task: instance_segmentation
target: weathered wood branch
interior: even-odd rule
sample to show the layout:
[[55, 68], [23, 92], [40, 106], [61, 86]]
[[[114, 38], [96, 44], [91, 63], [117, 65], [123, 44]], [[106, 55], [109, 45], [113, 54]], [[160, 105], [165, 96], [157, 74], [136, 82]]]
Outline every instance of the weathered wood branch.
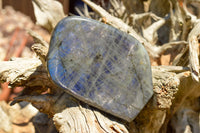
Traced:
[[97, 13], [103, 18], [105, 19], [107, 24], [112, 25], [112, 26], [121, 30], [127, 33], [128, 33], [134, 37], [145, 46], [145, 47], [149, 53], [151, 57], [159, 57], [159, 54], [158, 56], [156, 49], [157, 51], [157, 47], [154, 45], [153, 45], [147, 41], [142, 37], [137, 34], [132, 27], [131, 27], [125, 23], [120, 19], [111, 15], [105, 10], [101, 7], [95, 4], [89, 0], [81, 0], [84, 2], [89, 6]]
[[160, 19], [160, 20], [154, 23], [150, 26], [147, 28], [143, 30], [143, 35], [146, 40], [152, 44], [155, 44], [157, 42], [158, 38], [157, 32], [159, 28], [165, 24], [166, 20], [164, 19]]
[[[169, 121], [170, 117], [178, 110], [185, 99], [195, 94], [197, 98], [200, 94], [195, 92], [199, 89], [200, 84], [195, 83], [191, 78], [189, 68], [185, 67], [166, 67], [152, 67], [153, 74], [154, 94], [152, 98], [142, 111], [136, 118], [134, 121], [128, 124], [128, 123], [96, 109], [87, 105], [88, 104], [83, 103], [59, 89], [54, 86], [50, 81], [46, 72], [45, 67], [41, 66], [41, 61], [38, 59], [15, 59], [17, 60], [6, 62], [0, 62], [0, 77], [1, 81], [9, 81], [14, 86], [25, 86], [25, 90], [20, 97], [14, 99], [18, 102], [24, 100], [30, 102], [42, 112], [49, 114], [50, 116], [54, 116], [53, 119], [57, 128], [61, 132], [128, 132], [142, 132], [153, 131], [157, 132], [160, 128], [164, 128], [163, 126], [165, 121]], [[38, 88], [45, 88], [58, 89], [57, 93], [52, 94], [40, 95], [33, 93]], [[39, 94], [46, 89], [38, 91]], [[33, 64], [31, 68], [30, 62]], [[32, 97], [29, 97], [31, 93]], [[31, 80], [34, 78], [36, 80]]]
[[55, 26], [65, 15], [63, 11], [63, 7], [62, 7], [61, 3], [57, 2], [59, 1], [53, 0], [32, 0], [33, 5], [34, 9], [35, 16], [37, 21], [36, 23], [41, 26], [45, 28], [50, 32], [52, 31]]
[[180, 45], [186, 45], [189, 43], [185, 41], [178, 41], [176, 42], [170, 42], [163, 45], [159, 47], [158, 52], [159, 55], [163, 54], [167, 49], [173, 48], [173, 46]]
[[181, 54], [180, 52], [179, 56], [175, 59], [173, 64], [176, 65], [180, 65], [185, 66], [189, 65], [191, 70], [192, 76], [194, 80], [199, 81], [199, 39], [200, 31], [199, 33], [200, 26], [200, 22], [196, 24], [191, 31], [188, 36], [188, 42], [189, 46], [185, 48], [185, 49]]

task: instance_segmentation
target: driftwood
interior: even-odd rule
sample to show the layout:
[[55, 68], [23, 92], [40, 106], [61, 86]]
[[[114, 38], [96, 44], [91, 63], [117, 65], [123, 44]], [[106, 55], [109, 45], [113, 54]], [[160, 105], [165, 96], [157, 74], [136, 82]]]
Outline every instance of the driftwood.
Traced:
[[[12, 86], [25, 86], [25, 90], [23, 92], [20, 97], [16, 98], [15, 101], [19, 102], [23, 100], [31, 102], [32, 104], [42, 112], [46, 113], [53, 117], [54, 122], [57, 128], [61, 132], [130, 132], [147, 132], [151, 131], [158, 132], [160, 128], [166, 128], [164, 124], [167, 123], [174, 114], [180, 107], [183, 104], [187, 104], [187, 110], [189, 109], [191, 113], [195, 113], [189, 105], [192, 103], [184, 103], [184, 100], [189, 98], [193, 102], [198, 99], [199, 95], [200, 95], [199, 90], [200, 84], [192, 80], [190, 72], [188, 67], [182, 67], [164, 66], [152, 67], [153, 74], [154, 94], [152, 98], [142, 111], [133, 122], [129, 123], [116, 118], [83, 103], [69, 95], [53, 85], [50, 81], [48, 77], [47, 72], [45, 68], [39, 59], [21, 59], [16, 58], [11, 61], [5, 62], [0, 62], [0, 80], [10, 82]], [[46, 88], [48, 87], [57, 90], [57, 93], [51, 94], [41, 95], [37, 95], [43, 91], [45, 91], [40, 88]]]
[[[133, 121], [129, 123], [99, 110], [84, 103], [69, 95], [53, 84], [48, 76], [48, 73], [46, 67], [46, 57], [48, 46], [46, 42], [42, 40], [42, 38], [32, 31], [29, 32], [36, 42], [32, 47], [39, 57], [39, 58], [30, 59], [24, 58], [16, 58], [6, 62], [0, 62], [0, 81], [5, 82], [9, 82], [12, 87], [18, 86], [22, 86], [25, 88], [21, 95], [14, 100], [11, 104], [14, 104], [21, 101], [27, 101], [32, 103], [41, 112], [48, 114], [53, 120], [58, 131], [63, 133], [70, 132], [92, 132], [131, 132], [136, 133], [163, 132], [172, 132], [199, 133], [199, 112], [200, 108], [199, 101], [200, 92], [199, 73], [199, 53], [198, 49], [199, 35], [199, 24], [198, 20], [188, 13], [184, 6], [180, 6], [177, 0], [173, 0], [169, 1], [165, 0], [161, 2], [159, 0], [155, 0], [155, 3], [160, 4], [168, 3], [168, 9], [164, 10], [164, 9], [159, 12], [161, 17], [157, 17], [158, 13], [152, 9], [152, 13], [142, 13], [144, 9], [137, 12], [142, 14], [132, 14], [133, 10], [128, 10], [127, 15], [122, 15], [123, 13], [118, 12], [117, 14], [123, 18], [121, 19], [117, 18], [103, 8], [88, 0], [82, 0], [101, 16], [103, 21], [123, 31], [128, 33], [136, 38], [144, 45], [152, 59], [158, 58], [167, 50], [176, 46], [181, 46], [181, 51], [177, 56], [174, 64], [180, 64], [184, 56], [186, 58], [186, 64], [179, 66], [152, 66], [152, 73], [154, 94], [148, 103], [140, 113]], [[169, 34], [169, 42], [165, 43], [161, 46], [158, 46], [154, 44], [158, 38], [157, 29], [167, 23], [167, 19], [165, 16], [167, 12], [171, 12], [168, 15], [170, 20], [173, 20]], [[184, 13], [191, 17], [190, 22], [190, 26], [196, 25], [189, 34], [188, 26], [182, 28], [183, 34], [180, 35], [176, 27], [176, 22], [181, 21], [179, 19], [184, 17], [180, 12]], [[139, 21], [143, 21], [147, 16], [153, 18], [156, 22], [143, 28], [143, 34], [136, 33], [140, 29], [135, 25], [133, 25]], [[54, 24], [46, 29], [51, 30], [53, 25], [53, 28], [60, 18], [58, 19], [50, 19], [49, 23]], [[123, 0], [124, 5], [127, 9], [129, 5], [128, 0]], [[118, 0], [112, 0], [114, 6], [119, 7], [117, 1]], [[155, 6], [152, 2], [149, 7], [153, 9]], [[131, 20], [128, 21], [126, 16], [130, 16]], [[172, 11], [172, 8], [176, 8], [175, 12]], [[128, 25], [128, 23], [132, 22], [132, 26]], [[44, 91], [46, 94], [41, 95]], [[37, 7], [43, 7], [41, 5]]]
[[[55, 26], [58, 22], [59, 21], [65, 16], [64, 13], [62, 5], [57, 1], [55, 0], [44, 0], [46, 1], [38, 0], [32, 0], [33, 5], [34, 9], [35, 16], [37, 21], [36, 23], [39, 25], [43, 26], [44, 27], [49, 31], [51, 32]], [[49, 4], [50, 3], [52, 4]]]

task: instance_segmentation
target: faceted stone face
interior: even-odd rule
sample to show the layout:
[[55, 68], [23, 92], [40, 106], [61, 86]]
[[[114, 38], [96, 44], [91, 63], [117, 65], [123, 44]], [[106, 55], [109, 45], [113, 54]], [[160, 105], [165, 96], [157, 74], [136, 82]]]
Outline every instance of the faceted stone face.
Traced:
[[80, 100], [88, 104], [113, 115], [128, 121], [130, 121], [134, 119], [151, 97], [153, 93], [152, 78], [151, 68], [148, 54], [142, 45], [134, 38], [129, 35], [110, 26], [91, 19], [80, 17], [67, 17], [60, 21], [53, 33], [51, 40], [47, 59], [48, 70], [52, 80], [60, 87], [64, 89], [68, 93]]

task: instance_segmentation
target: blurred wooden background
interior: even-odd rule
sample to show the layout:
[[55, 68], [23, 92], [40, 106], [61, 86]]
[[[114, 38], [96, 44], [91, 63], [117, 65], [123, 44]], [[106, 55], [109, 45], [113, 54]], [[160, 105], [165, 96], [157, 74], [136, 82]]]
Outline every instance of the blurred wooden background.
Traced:
[[[16, 10], [21, 12], [31, 17], [31, 18], [35, 23], [35, 18], [34, 14], [33, 7], [31, 0], [0, 0], [0, 9], [3, 8], [5, 8], [7, 6], [11, 6]], [[65, 14], [68, 14], [69, 10], [69, 1], [71, 0], [58, 0], [63, 6]]]

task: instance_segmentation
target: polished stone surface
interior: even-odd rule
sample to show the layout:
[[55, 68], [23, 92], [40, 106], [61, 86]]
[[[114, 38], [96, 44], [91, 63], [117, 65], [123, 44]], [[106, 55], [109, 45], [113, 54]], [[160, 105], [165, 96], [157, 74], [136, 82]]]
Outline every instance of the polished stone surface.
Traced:
[[142, 109], [151, 97], [153, 93], [152, 78], [151, 68], [148, 54], [144, 48], [136, 39], [125, 33], [117, 29], [94, 20], [82, 17], [68, 17], [60, 21], [53, 33], [51, 40], [47, 59], [48, 61], [48, 71], [53, 81], [67, 92], [80, 100], [98, 108], [106, 112], [128, 121], [133, 120]]

